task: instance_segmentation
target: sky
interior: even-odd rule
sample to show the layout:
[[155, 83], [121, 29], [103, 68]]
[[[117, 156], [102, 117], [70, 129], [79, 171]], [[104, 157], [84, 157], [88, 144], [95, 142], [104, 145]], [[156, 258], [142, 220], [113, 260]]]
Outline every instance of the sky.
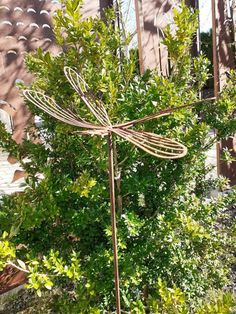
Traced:
[[211, 6], [211, 0], [199, 0], [200, 18], [200, 28], [201, 32], [206, 32], [210, 30], [212, 26]]
[[[131, 34], [136, 33], [136, 17], [134, 0], [123, 0], [122, 3], [123, 19], [125, 26], [126, 30], [131, 33]], [[133, 48], [137, 46], [137, 36], [134, 36], [134, 37], [130, 44], [130, 48]]]

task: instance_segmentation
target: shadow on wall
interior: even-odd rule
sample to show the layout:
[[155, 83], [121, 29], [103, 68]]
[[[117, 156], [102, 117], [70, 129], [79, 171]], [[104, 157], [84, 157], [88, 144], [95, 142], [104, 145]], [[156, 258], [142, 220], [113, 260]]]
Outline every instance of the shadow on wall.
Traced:
[[[217, 24], [216, 26], [218, 30], [219, 38], [218, 40], [220, 44], [219, 47], [219, 67], [220, 85], [221, 91], [226, 83], [227, 74], [231, 69], [235, 69], [236, 64], [235, 55], [235, 50], [232, 44], [234, 42], [233, 25], [232, 19], [228, 10], [227, 6], [226, 1], [217, 1]], [[219, 165], [219, 170], [220, 174], [230, 179], [230, 185], [232, 186], [236, 185], [236, 162], [228, 163], [220, 160]], [[225, 149], [228, 149], [233, 157], [236, 158], [236, 138], [224, 139], [220, 144], [220, 154], [221, 156]]]
[[104, 13], [104, 9], [109, 8], [107, 7], [112, 7], [113, 5], [113, 0], [99, 0], [99, 5], [101, 18], [104, 18], [105, 17]]
[[[226, 1], [218, 1], [217, 15], [217, 23], [216, 27], [218, 28], [220, 46], [219, 49], [219, 62], [221, 67], [220, 70], [220, 75], [223, 76], [225, 71], [229, 71], [230, 69], [235, 68], [235, 58], [234, 51], [232, 48], [232, 44], [234, 41], [233, 27], [233, 23], [231, 18], [227, 9]], [[222, 79], [225, 80], [225, 78]]]
[[24, 136], [24, 129], [29, 118], [29, 114], [19, 94], [16, 83], [22, 81], [29, 85], [33, 77], [26, 71], [24, 64], [24, 54], [40, 47], [44, 50], [50, 50], [57, 53], [58, 49], [54, 43], [54, 37], [52, 29], [51, 19], [55, 11], [59, 5], [59, 1], [53, 0], [46, 1], [34, 0], [18, 0], [14, 1], [10, 0], [2, 0], [0, 4], [0, 101], [5, 102], [15, 109], [13, 113], [13, 122], [14, 128], [13, 137], [17, 142], [21, 142]]
[[[141, 5], [139, 5], [139, 16], [141, 20], [141, 46], [143, 57], [143, 69], [157, 69], [160, 74], [167, 75], [169, 74], [169, 69], [168, 52], [166, 48], [162, 43], [163, 37], [163, 30], [168, 24], [172, 24], [173, 20], [172, 8], [173, 8], [174, 1], [170, 0], [143, 0]], [[177, 5], [179, 1], [175, 1]]]

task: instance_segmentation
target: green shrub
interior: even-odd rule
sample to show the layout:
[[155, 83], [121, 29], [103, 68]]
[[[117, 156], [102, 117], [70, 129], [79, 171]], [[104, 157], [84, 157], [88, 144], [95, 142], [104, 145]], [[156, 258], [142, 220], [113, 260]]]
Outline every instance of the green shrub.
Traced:
[[232, 293], [219, 291], [212, 291], [208, 293], [207, 297], [204, 298], [196, 308], [192, 308], [188, 303], [186, 296], [181, 290], [175, 286], [172, 288], [168, 288], [166, 284], [161, 280], [159, 279], [156, 291], [155, 292], [155, 296], [150, 296], [147, 302], [147, 306], [144, 306], [140, 299], [138, 302], [134, 302], [131, 312], [139, 314], [147, 313], [158, 314], [212, 314], [226, 314], [235, 313], [236, 307], [236, 297]]

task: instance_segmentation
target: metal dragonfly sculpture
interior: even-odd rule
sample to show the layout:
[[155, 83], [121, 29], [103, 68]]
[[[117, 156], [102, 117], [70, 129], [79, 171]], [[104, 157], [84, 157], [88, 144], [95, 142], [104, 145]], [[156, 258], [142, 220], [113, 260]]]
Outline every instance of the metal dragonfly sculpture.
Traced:
[[27, 99], [45, 112], [57, 119], [67, 124], [87, 130], [78, 131], [78, 134], [85, 135], [89, 135], [108, 136], [109, 179], [111, 212], [112, 236], [114, 263], [115, 293], [116, 293], [116, 310], [118, 314], [121, 313], [120, 299], [119, 278], [118, 262], [117, 241], [115, 192], [114, 173], [113, 148], [113, 134], [117, 135], [133, 144], [147, 153], [159, 158], [166, 159], [177, 159], [187, 155], [187, 148], [182, 144], [172, 139], [155, 134], [143, 131], [137, 131], [130, 128], [139, 123], [141, 123], [165, 116], [169, 115], [173, 111], [192, 106], [193, 104], [166, 109], [139, 119], [120, 124], [112, 125], [104, 105], [102, 101], [95, 97], [82, 77], [73, 69], [65, 66], [64, 71], [66, 77], [73, 88], [79, 95], [82, 100], [87, 106], [99, 123], [99, 124], [87, 122], [80, 116], [69, 109], [64, 109], [60, 106], [54, 100], [43, 93], [31, 90], [24, 90], [23, 93]]

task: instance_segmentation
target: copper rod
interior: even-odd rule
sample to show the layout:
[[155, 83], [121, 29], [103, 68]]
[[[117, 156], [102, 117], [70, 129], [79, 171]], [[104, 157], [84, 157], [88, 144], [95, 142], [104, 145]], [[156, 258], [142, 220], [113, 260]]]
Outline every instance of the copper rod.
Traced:
[[115, 128], [120, 127], [118, 128], [122, 128], [132, 126], [138, 123], [142, 123], [157, 118], [173, 113], [175, 111], [185, 108], [189, 108], [197, 105], [202, 103], [206, 101], [213, 101], [217, 98], [214, 97], [213, 97], [206, 99], [202, 99], [193, 103], [176, 107], [171, 107], [167, 109], [162, 110], [156, 113], [146, 116], [142, 118], [119, 124], [112, 126]]
[[213, 60], [214, 78], [214, 95], [217, 99], [218, 96], [219, 90], [219, 66], [218, 57], [217, 40], [217, 36], [216, 17], [216, 4], [215, 0], [212, 0], [212, 35], [213, 53]]
[[143, 19], [142, 12], [141, 3], [139, 0], [135, 0], [134, 2], [135, 4], [136, 22], [136, 27], [138, 43], [139, 62], [140, 67], [140, 71], [141, 75], [143, 74], [145, 70], [144, 66], [143, 49], [142, 37], [143, 29]]
[[119, 280], [118, 258], [117, 245], [117, 237], [116, 218], [115, 199], [115, 195], [114, 174], [114, 159], [113, 153], [114, 155], [113, 148], [113, 140], [112, 131], [108, 132], [108, 143], [109, 175], [110, 197], [111, 212], [112, 234], [113, 253], [114, 259], [114, 276], [115, 282], [116, 304], [116, 313], [119, 314], [121, 313], [120, 297]]
[[[213, 0], [211, 1], [212, 9], [212, 36], [213, 54], [213, 58], [214, 86], [214, 95], [216, 99], [218, 98], [219, 94], [219, 66], [218, 53], [217, 38], [217, 34], [216, 15], [216, 2], [217, 1]], [[217, 175], [219, 176], [221, 171], [220, 168], [220, 145], [219, 141], [216, 145], [216, 153]], [[217, 130], [214, 131], [217, 133]]]

